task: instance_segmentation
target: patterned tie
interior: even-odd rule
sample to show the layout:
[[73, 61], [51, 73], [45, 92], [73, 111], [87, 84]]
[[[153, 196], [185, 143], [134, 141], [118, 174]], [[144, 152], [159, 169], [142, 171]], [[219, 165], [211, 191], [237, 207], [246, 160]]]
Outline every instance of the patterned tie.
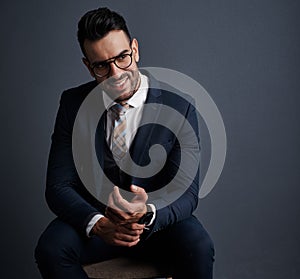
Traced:
[[127, 151], [126, 140], [126, 120], [125, 113], [129, 106], [128, 104], [123, 105], [123, 106], [119, 104], [115, 104], [115, 105], [111, 107], [112, 115], [112, 122], [114, 126], [113, 129], [111, 137], [112, 139], [112, 153], [114, 154], [115, 158], [120, 159], [125, 155]]

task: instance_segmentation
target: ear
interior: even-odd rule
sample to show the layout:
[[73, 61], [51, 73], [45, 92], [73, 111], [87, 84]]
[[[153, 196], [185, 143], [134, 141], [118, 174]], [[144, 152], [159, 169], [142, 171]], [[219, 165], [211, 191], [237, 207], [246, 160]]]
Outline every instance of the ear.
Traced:
[[82, 61], [89, 71], [92, 77], [95, 78], [95, 76], [93, 70], [91, 69], [89, 61], [84, 57], [83, 56]]
[[131, 47], [133, 51], [133, 55], [135, 62], [138, 62], [139, 60], [139, 53], [138, 42], [135, 38], [132, 40]]

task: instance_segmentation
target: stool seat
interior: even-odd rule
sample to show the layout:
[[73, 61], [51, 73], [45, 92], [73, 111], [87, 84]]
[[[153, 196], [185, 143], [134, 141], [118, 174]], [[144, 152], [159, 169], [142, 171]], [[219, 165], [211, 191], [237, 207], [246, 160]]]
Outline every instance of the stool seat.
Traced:
[[148, 262], [143, 260], [121, 257], [97, 263], [84, 266], [83, 267], [89, 278], [94, 279], [135, 279], [158, 278], [170, 278], [170, 272], [164, 267], [160, 265]]

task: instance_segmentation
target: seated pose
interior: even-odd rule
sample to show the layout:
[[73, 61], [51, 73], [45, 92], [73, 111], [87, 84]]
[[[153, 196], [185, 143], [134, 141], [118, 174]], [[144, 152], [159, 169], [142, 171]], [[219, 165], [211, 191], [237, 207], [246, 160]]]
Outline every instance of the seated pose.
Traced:
[[[197, 218], [193, 215], [198, 203], [199, 181], [199, 139], [197, 115], [192, 98], [178, 92], [168, 90], [149, 73], [139, 69], [137, 64], [140, 58], [137, 39], [131, 37], [123, 17], [107, 8], [101, 8], [87, 12], [78, 22], [78, 40], [84, 57], [83, 62], [93, 78], [93, 81], [65, 91], [62, 95], [53, 133], [47, 173], [46, 199], [51, 210], [56, 214], [57, 218], [50, 223], [39, 239], [35, 252], [35, 256], [42, 278], [64, 279], [68, 278], [79, 279], [88, 278], [81, 265], [98, 262], [121, 256], [145, 258], [150, 261], [163, 263], [169, 266], [174, 279], [182, 278], [211, 279], [214, 259], [214, 251], [213, 244], [208, 234]], [[93, 153], [99, 164], [77, 163], [78, 156], [74, 152], [74, 143], [83, 150], [82, 154]], [[91, 109], [85, 112], [85, 117], [79, 118], [81, 109], [95, 92], [99, 93], [91, 104]], [[89, 115], [98, 110], [103, 112], [97, 123], [94, 135]], [[75, 132], [83, 136], [79, 140], [74, 136]], [[89, 177], [88, 184], [83, 177]], [[197, 169], [194, 174], [190, 169]]]

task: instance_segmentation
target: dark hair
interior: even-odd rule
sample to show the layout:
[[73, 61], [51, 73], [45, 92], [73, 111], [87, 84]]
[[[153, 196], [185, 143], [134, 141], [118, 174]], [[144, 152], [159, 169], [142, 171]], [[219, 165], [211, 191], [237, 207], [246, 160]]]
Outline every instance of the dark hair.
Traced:
[[83, 53], [85, 56], [84, 43], [85, 40], [95, 41], [101, 39], [111, 31], [114, 30], [123, 30], [128, 37], [129, 41], [131, 41], [131, 37], [125, 22], [124, 18], [116, 12], [112, 11], [105, 7], [106, 8], [99, 8], [95, 10], [92, 10], [86, 13], [80, 20], [78, 24], [77, 38]]

